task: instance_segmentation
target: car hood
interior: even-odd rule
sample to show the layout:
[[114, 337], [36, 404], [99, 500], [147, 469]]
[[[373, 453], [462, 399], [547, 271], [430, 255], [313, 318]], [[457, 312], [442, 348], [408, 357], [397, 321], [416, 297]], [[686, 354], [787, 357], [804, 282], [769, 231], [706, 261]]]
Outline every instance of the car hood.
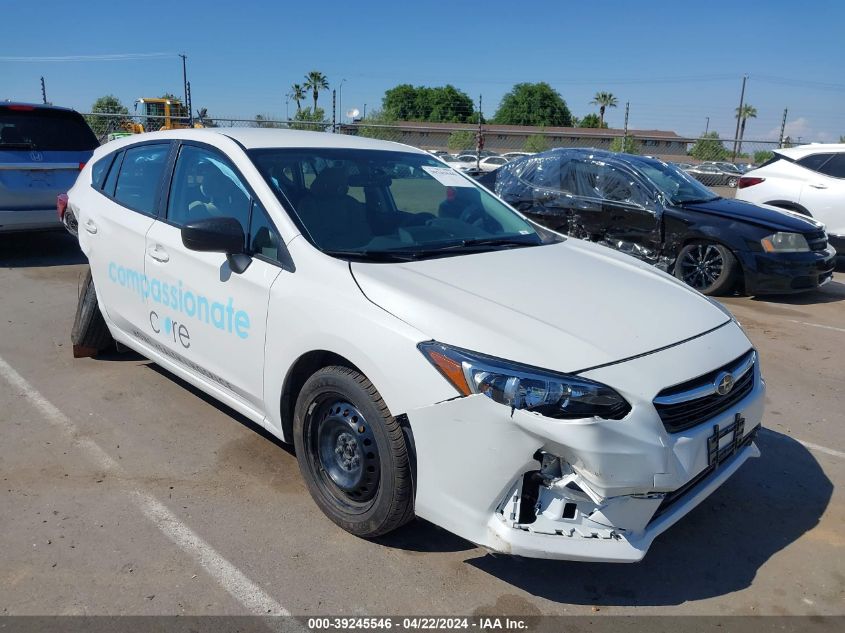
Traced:
[[725, 313], [701, 295], [671, 277], [635, 259], [607, 248], [570, 238], [560, 244], [506, 250], [398, 264], [351, 263], [351, 271], [364, 295], [377, 305], [421, 331], [425, 337], [470, 350], [544, 368], [572, 372], [610, 363], [670, 346], [713, 329], [729, 321]]
[[807, 217], [793, 212], [762, 206], [739, 200], [722, 198], [711, 201], [684, 205], [680, 208], [736, 220], [739, 219], [754, 224], [779, 231], [785, 231], [805, 233], [819, 230], [822, 225]]

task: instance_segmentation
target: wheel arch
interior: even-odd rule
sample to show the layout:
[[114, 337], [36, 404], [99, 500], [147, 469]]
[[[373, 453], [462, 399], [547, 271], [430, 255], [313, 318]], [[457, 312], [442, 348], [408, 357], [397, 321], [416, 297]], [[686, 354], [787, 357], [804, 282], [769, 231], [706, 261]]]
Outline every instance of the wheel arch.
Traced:
[[764, 204], [799, 213], [809, 217], [813, 217], [809, 210], [805, 207], [793, 201], [785, 200], [773, 200], [764, 203]]
[[282, 428], [285, 441], [292, 442], [294, 410], [297, 398], [304, 384], [310, 376], [322, 368], [335, 365], [349, 368], [366, 375], [359, 367], [343, 356], [332, 351], [320, 349], [307, 352], [299, 356], [291, 366], [284, 380], [281, 395], [280, 408]]

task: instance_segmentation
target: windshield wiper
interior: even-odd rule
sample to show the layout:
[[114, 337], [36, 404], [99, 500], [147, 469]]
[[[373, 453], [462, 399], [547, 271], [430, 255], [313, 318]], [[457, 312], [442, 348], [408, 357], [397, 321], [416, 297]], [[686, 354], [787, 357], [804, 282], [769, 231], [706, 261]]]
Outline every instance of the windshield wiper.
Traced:
[[18, 149], [22, 148], [29, 149], [35, 149], [35, 144], [28, 142], [0, 142], [0, 149], [9, 148], [14, 148]]
[[412, 261], [417, 259], [417, 251], [398, 251], [386, 250], [382, 251], [360, 250], [323, 250], [325, 254], [332, 256], [346, 258], [353, 258], [368, 261], [388, 262], [393, 261]]

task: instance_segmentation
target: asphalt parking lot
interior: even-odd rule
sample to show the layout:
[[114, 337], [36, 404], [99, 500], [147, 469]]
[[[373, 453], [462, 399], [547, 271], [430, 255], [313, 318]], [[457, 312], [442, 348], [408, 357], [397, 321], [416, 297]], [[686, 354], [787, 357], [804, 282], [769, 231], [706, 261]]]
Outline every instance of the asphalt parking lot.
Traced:
[[135, 354], [73, 360], [69, 340], [79, 282], [87, 265], [71, 237], [63, 233], [0, 236], [0, 558], [0, 612], [4, 614], [220, 614], [273, 613], [353, 615], [430, 614], [457, 615], [650, 614], [775, 615], [845, 614], [845, 415], [842, 404], [845, 363], [845, 271], [819, 291], [790, 297], [724, 299], [758, 348], [768, 386], [767, 407], [759, 443], [764, 456], [745, 465], [730, 482], [659, 539], [641, 564], [627, 566], [540, 561], [494, 556], [421, 520], [375, 543], [354, 538], [325, 519], [306, 493], [293, 452], [235, 413]]

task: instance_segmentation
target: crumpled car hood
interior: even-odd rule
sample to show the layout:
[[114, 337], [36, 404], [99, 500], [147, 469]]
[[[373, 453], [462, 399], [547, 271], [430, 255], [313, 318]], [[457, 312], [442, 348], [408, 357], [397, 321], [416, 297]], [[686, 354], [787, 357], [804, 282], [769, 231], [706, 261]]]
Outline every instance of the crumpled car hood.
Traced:
[[767, 206], [762, 206], [739, 200], [722, 198], [712, 201], [685, 205], [685, 209], [718, 216], [730, 219], [745, 221], [778, 231], [785, 231], [805, 233], [819, 230], [822, 225], [813, 219], [794, 212]]
[[548, 369], [571, 372], [625, 359], [681, 342], [715, 328], [729, 321], [725, 313], [676, 279], [630, 257], [601, 246], [570, 238], [560, 244], [507, 250], [397, 264], [351, 263], [351, 271], [366, 298], [439, 342]]

